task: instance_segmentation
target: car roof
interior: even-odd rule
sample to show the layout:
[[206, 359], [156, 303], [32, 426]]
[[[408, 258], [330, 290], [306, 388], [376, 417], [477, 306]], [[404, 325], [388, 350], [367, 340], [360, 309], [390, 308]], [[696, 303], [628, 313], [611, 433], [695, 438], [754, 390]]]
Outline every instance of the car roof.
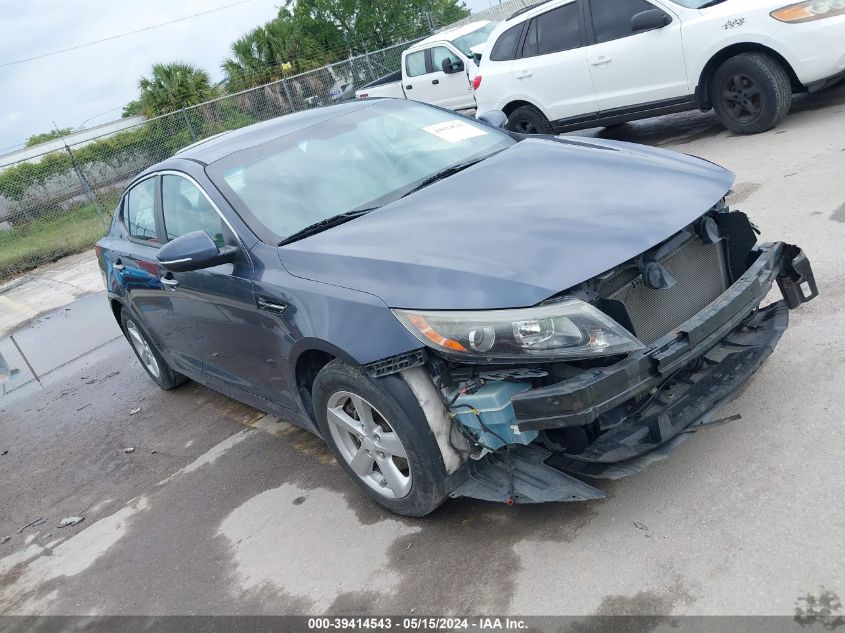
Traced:
[[188, 159], [207, 165], [234, 153], [324, 122], [341, 115], [372, 106], [379, 99], [369, 99], [351, 101], [340, 104], [312, 109], [281, 116], [235, 130], [215, 135], [184, 148], [175, 154], [173, 158]]
[[459, 27], [439, 32], [417, 43], [408, 49], [410, 51], [427, 46], [433, 43], [447, 41], [451, 41], [481, 28], [491, 22], [487, 20], [473, 22]]

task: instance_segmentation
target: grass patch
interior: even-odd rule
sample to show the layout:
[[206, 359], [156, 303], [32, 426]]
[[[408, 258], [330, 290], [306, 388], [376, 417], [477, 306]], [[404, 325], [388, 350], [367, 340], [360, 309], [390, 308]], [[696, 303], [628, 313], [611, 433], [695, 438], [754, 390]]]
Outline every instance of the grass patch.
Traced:
[[17, 223], [10, 231], [0, 231], [0, 280], [4, 279], [33, 268], [38, 265], [90, 248], [106, 233], [94, 204], [89, 204], [63, 213], [55, 217], [38, 219]]

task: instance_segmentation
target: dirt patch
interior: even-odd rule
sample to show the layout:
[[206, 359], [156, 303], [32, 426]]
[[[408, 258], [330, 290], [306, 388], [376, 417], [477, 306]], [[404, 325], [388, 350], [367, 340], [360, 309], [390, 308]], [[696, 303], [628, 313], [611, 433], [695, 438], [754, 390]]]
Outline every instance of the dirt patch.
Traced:
[[802, 627], [810, 627], [817, 624], [827, 630], [832, 630], [845, 626], [845, 616], [841, 615], [842, 604], [837, 594], [823, 588], [818, 596], [809, 593], [796, 599], [794, 609], [794, 621]]
[[733, 191], [728, 200], [732, 204], [736, 204], [745, 202], [749, 198], [763, 186], [759, 183], [747, 182], [738, 183], [734, 186]]
[[677, 628], [676, 618], [670, 614], [678, 603], [689, 604], [696, 600], [679, 576], [675, 576], [671, 585], [662, 591], [643, 591], [630, 595], [616, 594], [606, 595], [593, 616], [575, 622], [567, 629], [567, 633], [597, 633], [607, 631], [626, 631], [626, 633], [647, 633], [666, 623], [667, 628]]
[[448, 502], [432, 515], [421, 520], [405, 520], [419, 528], [416, 533], [398, 538], [388, 550], [391, 569], [400, 575], [400, 582], [390, 596], [376, 595], [368, 591], [340, 594], [329, 609], [329, 613], [367, 612], [374, 609], [383, 613], [411, 613], [411, 609], [427, 614], [478, 614], [506, 612], [513, 598], [517, 573], [522, 571], [520, 559], [512, 546], [525, 540], [567, 543], [575, 539], [597, 514], [600, 502], [532, 505], [511, 507], [465, 499], [456, 499]]

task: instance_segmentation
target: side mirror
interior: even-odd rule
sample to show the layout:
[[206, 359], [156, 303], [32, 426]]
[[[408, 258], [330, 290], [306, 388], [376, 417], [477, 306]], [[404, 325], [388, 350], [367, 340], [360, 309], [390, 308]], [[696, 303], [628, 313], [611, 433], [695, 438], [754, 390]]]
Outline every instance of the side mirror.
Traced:
[[672, 17], [660, 9], [654, 8], [636, 14], [632, 17], [631, 26], [632, 32], [641, 32], [663, 28], [672, 22]]
[[506, 126], [508, 118], [506, 114], [499, 110], [492, 110], [477, 115], [477, 119], [494, 127], [504, 129]]
[[444, 73], [448, 74], [452, 74], [463, 71], [465, 67], [463, 61], [459, 60], [455, 62], [448, 58], [442, 60], [441, 64], [441, 68]]
[[157, 257], [160, 265], [167, 270], [173, 272], [184, 272], [205, 269], [225, 263], [232, 263], [237, 253], [237, 248], [232, 246], [218, 247], [208, 234], [203, 231], [195, 231], [181, 236], [168, 243], [159, 250]]

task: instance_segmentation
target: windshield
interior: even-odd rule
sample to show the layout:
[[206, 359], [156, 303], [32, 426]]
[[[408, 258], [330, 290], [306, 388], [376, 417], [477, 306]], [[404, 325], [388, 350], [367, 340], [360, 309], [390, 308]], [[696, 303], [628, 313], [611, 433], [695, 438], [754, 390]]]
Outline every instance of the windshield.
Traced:
[[487, 41], [491, 33], [497, 25], [496, 21], [481, 27], [481, 28], [459, 37], [450, 42], [468, 57], [473, 57], [472, 48]]
[[276, 243], [322, 220], [360, 209], [377, 207], [397, 199], [434, 174], [450, 166], [488, 156], [515, 143], [506, 133], [450, 112], [404, 100], [374, 101], [366, 106], [257, 146], [234, 153], [210, 165], [208, 171], [210, 177], [253, 231], [265, 242]]

